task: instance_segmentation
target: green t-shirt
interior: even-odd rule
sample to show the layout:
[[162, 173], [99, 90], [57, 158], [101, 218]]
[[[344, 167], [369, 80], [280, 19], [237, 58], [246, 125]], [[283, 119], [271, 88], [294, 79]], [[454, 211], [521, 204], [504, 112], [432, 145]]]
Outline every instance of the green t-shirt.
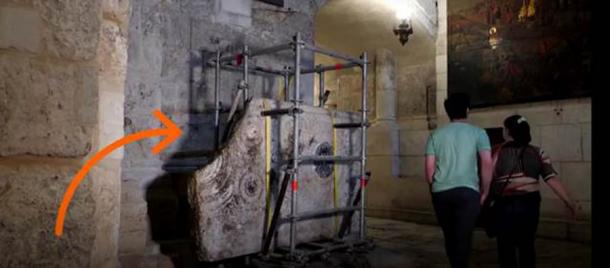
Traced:
[[434, 155], [436, 160], [436, 165], [432, 187], [432, 192], [439, 192], [449, 190], [458, 187], [467, 187], [479, 191], [478, 158], [478, 152], [491, 150], [489, 139], [485, 131], [480, 128], [467, 123], [457, 122], [452, 122], [434, 131], [428, 139], [426, 147], [426, 155]]

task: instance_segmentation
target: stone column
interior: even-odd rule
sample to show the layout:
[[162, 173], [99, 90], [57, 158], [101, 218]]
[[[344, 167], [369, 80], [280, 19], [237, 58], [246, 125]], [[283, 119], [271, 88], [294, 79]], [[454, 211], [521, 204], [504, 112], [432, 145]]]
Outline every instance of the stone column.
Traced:
[[400, 169], [399, 152], [399, 134], [398, 127], [396, 122], [397, 100], [395, 73], [395, 63], [392, 51], [385, 49], [376, 50], [375, 57], [375, 90], [376, 94], [375, 101], [376, 119], [367, 132], [368, 136], [367, 154], [370, 160], [367, 168], [374, 174], [387, 174], [389, 169], [392, 177], [397, 177]]
[[119, 267], [117, 260], [120, 200], [120, 173], [122, 152], [117, 151], [93, 167], [75, 192], [64, 220], [63, 235], [59, 238], [54, 235], [56, 212], [70, 182], [86, 161], [99, 150], [123, 135], [123, 96], [126, 47], [118, 24], [127, 22], [129, 0], [83, 0], [66, 3], [59, 1], [0, 1], [0, 92], [0, 212], [0, 242], [0, 267], [22, 266], [85, 267]]
[[446, 115], [443, 103], [447, 97], [448, 83], [448, 70], [447, 66], [448, 62], [447, 47], [447, 0], [438, 0], [438, 31], [436, 43], [436, 69], [437, 81], [436, 104], [436, 124], [443, 124], [449, 121]]
[[379, 121], [384, 121], [389, 120], [396, 121], [397, 101], [395, 70], [395, 62], [394, 57], [391, 51], [387, 49], [380, 49], [376, 51], [375, 81], [376, 101], [376, 119]]

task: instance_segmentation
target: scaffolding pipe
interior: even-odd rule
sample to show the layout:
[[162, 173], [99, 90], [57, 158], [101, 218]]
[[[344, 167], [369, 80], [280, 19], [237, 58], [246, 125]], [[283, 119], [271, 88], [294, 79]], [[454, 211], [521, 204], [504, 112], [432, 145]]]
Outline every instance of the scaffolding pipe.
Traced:
[[284, 75], [284, 100], [287, 101], [289, 100], [289, 71], [286, 69], [284, 72], [283, 77]]
[[[341, 129], [358, 128], [362, 127], [362, 123], [353, 123], [347, 122], [349, 123], [337, 123], [333, 125], [334, 128]], [[370, 125], [370, 123], [367, 122], [363, 124], [366, 125], [364, 126], [369, 127]]]
[[301, 74], [320, 73], [320, 72], [333, 71], [361, 66], [361, 64], [357, 63], [348, 63], [344, 64], [339, 64], [323, 66], [319, 65], [312, 69], [309, 69], [301, 71]]
[[324, 73], [325, 72], [321, 71], [319, 73], [318, 71], [319, 81], [319, 107], [323, 107], [324, 105], [324, 98], [325, 90], [324, 85], [325, 87], [324, 80]]
[[254, 66], [249, 69], [257, 72], [261, 72], [273, 75], [277, 75], [280, 76], [284, 74], [284, 72], [283, 71], [275, 70], [270, 68], [266, 68], [258, 66]]
[[313, 155], [309, 156], [301, 156], [299, 159], [299, 163], [303, 163], [302, 164], [306, 163], [317, 162], [325, 163], [350, 162], [354, 162], [361, 161], [361, 157], [359, 156], [335, 156], [329, 155], [331, 156], [325, 155]]
[[249, 94], [248, 73], [249, 68], [248, 67], [249, 63], [248, 46], [244, 44], [243, 53], [243, 58], [244, 64], [243, 69], [243, 73], [244, 87], [245, 85], [244, 92], [244, 109], [249, 98]]
[[[287, 43], [289, 44], [283, 44], [272, 47], [267, 48], [256, 51], [254, 51], [248, 56], [253, 57], [254, 57], [267, 54], [271, 54], [292, 48], [292, 43]], [[220, 61], [223, 62], [234, 60], [237, 57], [244, 56], [240, 54], [236, 54], [238, 55], [230, 55], [222, 57], [221, 57]]]
[[[270, 68], [266, 68], [258, 66], [249, 66], [249, 71], [251, 74], [268, 75], [276, 75], [280, 76], [284, 75], [284, 71], [275, 70]], [[219, 66], [223, 69], [242, 72], [243, 68], [236, 66], [231, 63], [226, 63]], [[210, 66], [215, 66], [215, 61], [212, 61], [207, 64]]]
[[320, 249], [311, 251], [312, 252], [307, 252], [303, 253], [304, 258], [305, 257], [319, 255], [323, 254], [327, 252], [331, 252], [337, 250], [352, 248], [359, 245], [364, 244], [364, 242], [349, 242], [347, 243], [341, 243], [336, 245], [330, 246], [325, 247]]
[[365, 190], [367, 182], [365, 176], [366, 153], [367, 139], [366, 133], [367, 111], [367, 61], [368, 61], [366, 51], [362, 55], [362, 75], [361, 118], [362, 125], [361, 130], [361, 153], [360, 176], [361, 181], [360, 202], [360, 239], [363, 240], [365, 239], [365, 217], [364, 213], [365, 205]]
[[332, 57], [344, 60], [352, 63], [356, 63], [360, 65], [364, 64], [363, 63], [363, 60], [355, 58], [348, 56], [342, 55], [338, 53], [320, 48], [319, 48], [315, 46], [306, 44], [305, 49], [311, 50], [311, 51], [322, 54]]
[[267, 110], [261, 112], [261, 115], [264, 116], [270, 116], [287, 115], [285, 114], [291, 115], [295, 113], [300, 113], [304, 112], [300, 109], [296, 109], [292, 107], [288, 108], [284, 108]]
[[[293, 117], [293, 164], [292, 162], [293, 173], [291, 203], [291, 211], [290, 215], [291, 219], [290, 230], [290, 256], [294, 256], [296, 244], [296, 218], [293, 216], [297, 215], [297, 199], [298, 177], [298, 164], [299, 150], [298, 146], [299, 140], [299, 114], [294, 112]], [[301, 35], [297, 32], [294, 42], [295, 62], [294, 60], [295, 75], [294, 92], [293, 105], [294, 109], [299, 109], [300, 101], [300, 94], [299, 90], [300, 82], [301, 47]]]
[[[357, 67], [361, 64], [353, 63], [348, 63], [346, 64], [338, 64], [325, 66], [321, 66], [311, 69], [302, 70], [300, 74], [307, 74], [339, 70]], [[274, 70], [274, 69], [257, 66], [249, 66], [249, 72], [255, 74], [265, 74], [276, 75], [281, 76], [279, 75], [284, 75], [287, 71]], [[243, 67], [238, 67], [231, 63], [223, 63], [220, 68], [231, 70], [239, 71], [243, 71]], [[210, 66], [215, 66], [215, 61], [212, 61], [207, 64]], [[295, 74], [289, 71], [288, 71], [289, 74]]]
[[259, 50], [258, 51], [254, 51], [251, 53], [250, 54], [251, 57], [254, 57], [267, 54], [271, 54], [279, 52], [286, 50], [288, 50], [292, 48], [292, 43], [286, 43], [288, 44], [283, 44], [268, 48]]
[[264, 241], [262, 252], [265, 255], [267, 255], [273, 238], [275, 236], [280, 218], [279, 218], [284, 199], [289, 182], [292, 178], [286, 173], [282, 173], [278, 178], [282, 178], [281, 186], [274, 210], [269, 228]]
[[[354, 207], [350, 207], [336, 208], [319, 210], [308, 212], [297, 214], [293, 216], [297, 221], [301, 221], [321, 218], [325, 218], [325, 217], [337, 215], [354, 211], [361, 209], [355, 206]], [[288, 222], [292, 220], [292, 217], [288, 217], [280, 220], [280, 223]]]
[[230, 55], [224, 56], [220, 58], [220, 62], [223, 63], [229, 61], [229, 62], [236, 59], [237, 58], [241, 57], [241, 54], [237, 54], [233, 55]]
[[219, 49], [216, 54], [215, 69], [215, 83], [214, 87], [215, 117], [214, 125], [215, 129], [215, 149], [219, 149], [220, 118], [219, 120], [221, 107], [219, 98], [220, 77], [219, 79], [220, 73], [220, 60], [221, 54]]

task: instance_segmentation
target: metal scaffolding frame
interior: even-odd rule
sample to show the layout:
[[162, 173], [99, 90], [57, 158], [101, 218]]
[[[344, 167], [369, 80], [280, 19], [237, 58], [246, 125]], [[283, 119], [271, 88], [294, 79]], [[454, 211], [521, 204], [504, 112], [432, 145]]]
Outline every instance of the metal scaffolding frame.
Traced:
[[[334, 250], [353, 247], [358, 245], [371, 244], [366, 239], [366, 230], [364, 217], [365, 207], [365, 191], [368, 179], [365, 171], [366, 161], [366, 129], [369, 125], [367, 121], [367, 65], [369, 64], [366, 51], [358, 58], [354, 58], [308, 44], [302, 40], [301, 34], [297, 33], [293, 38], [292, 42], [258, 50], [250, 51], [247, 45], [243, 46], [242, 52], [236, 55], [224, 55], [218, 50], [215, 58], [203, 64], [215, 67], [215, 83], [214, 88], [216, 149], [219, 143], [219, 117], [221, 106], [219, 99], [220, 82], [219, 78], [221, 69], [243, 71], [243, 79], [239, 84], [239, 93], [232, 106], [236, 107], [239, 96], [243, 96], [244, 109], [250, 97], [248, 79], [249, 74], [265, 74], [283, 76], [285, 100], [292, 102], [292, 107], [268, 110], [262, 112], [262, 116], [278, 116], [287, 115], [292, 117], [294, 134], [293, 153], [290, 166], [283, 173], [279, 195], [277, 199], [269, 228], [265, 233], [262, 254], [267, 257], [277, 255], [271, 248], [271, 244], [280, 224], [290, 224], [290, 246], [284, 250], [287, 254], [278, 254], [292, 261], [304, 261], [310, 256], [324, 253]], [[361, 123], [344, 123], [334, 124], [333, 128], [342, 129], [349, 128], [353, 129], [361, 128], [361, 150], [359, 156], [304, 156], [300, 154], [298, 146], [301, 108], [302, 102], [300, 95], [301, 74], [317, 73], [320, 79], [320, 106], [323, 107], [327, 95], [324, 89], [324, 72], [356, 67], [360, 67], [362, 76], [361, 117]], [[347, 207], [301, 213], [297, 211], [297, 197], [299, 181], [299, 165], [312, 161], [325, 162], [360, 162], [359, 189]], [[296, 242], [297, 222], [302, 220], [344, 215], [336, 242], [330, 246], [321, 246], [316, 250], [308, 252], [296, 252]], [[256, 66], [250, 66], [250, 59], [258, 56], [276, 53], [291, 50], [294, 55], [294, 64], [292, 68], [285, 66], [283, 70], [278, 70]], [[301, 69], [301, 56], [304, 49], [345, 61], [347, 63], [324, 66], [320, 64], [311, 69]], [[360, 211], [359, 236], [358, 241], [347, 241], [343, 239], [355, 211]], [[280, 219], [280, 211], [290, 181], [291, 195], [290, 216]], [[289, 99], [289, 78], [294, 77], [293, 99]]]

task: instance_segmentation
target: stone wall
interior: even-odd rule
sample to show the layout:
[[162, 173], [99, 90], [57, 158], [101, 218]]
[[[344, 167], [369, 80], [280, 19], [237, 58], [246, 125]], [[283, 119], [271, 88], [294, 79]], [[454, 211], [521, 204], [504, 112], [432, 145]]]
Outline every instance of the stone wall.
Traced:
[[[133, 1], [129, 32], [127, 75], [124, 113], [126, 133], [157, 127], [159, 123], [150, 114], [155, 109], [159, 109], [174, 121], [184, 131], [184, 135], [159, 156], [153, 156], [149, 150], [158, 140], [152, 139], [125, 147], [125, 157], [122, 163], [122, 194], [120, 254], [126, 265], [141, 264], [165, 249], [159, 244], [169, 240], [181, 242], [190, 240], [187, 226], [188, 210], [185, 193], [185, 177], [167, 173], [162, 169], [177, 152], [213, 150], [213, 71], [209, 68], [201, 69], [201, 57], [220, 49], [236, 55], [245, 43], [253, 50], [290, 42], [295, 32], [300, 32], [306, 42], [313, 43], [313, 16], [325, 1], [317, 0], [304, 1], [296, 0], [285, 1], [285, 8], [278, 10], [273, 6], [256, 1], [224, 1], [217, 0], [195, 1]], [[278, 98], [284, 82], [276, 77], [250, 75], [250, 94], [257, 97], [264, 96], [270, 98]], [[223, 70], [221, 77], [220, 99], [224, 110], [228, 109], [237, 91], [237, 83], [243, 74]], [[292, 53], [288, 51], [276, 55], [259, 57], [249, 63], [278, 69], [293, 65]], [[302, 77], [302, 99], [311, 104], [313, 96], [313, 75]], [[313, 54], [304, 52], [302, 56], [302, 67], [313, 67]], [[205, 158], [195, 156], [187, 161], [195, 161], [198, 168], [207, 162]]]
[[[424, 178], [424, 161], [425, 143], [430, 132], [429, 127], [429, 120], [424, 116], [414, 116], [407, 119], [403, 118], [396, 123], [396, 135], [398, 140], [396, 148], [399, 165], [398, 172], [392, 173], [390, 167], [391, 159], [389, 155], [383, 156], [370, 157], [366, 167], [372, 172], [374, 181], [370, 183], [367, 199], [368, 215], [373, 216], [425, 223], [435, 223], [434, 214], [427, 184]], [[379, 146], [381, 139], [377, 139], [377, 143], [372, 143], [374, 134], [369, 134], [371, 137], [369, 146]]]
[[[375, 55], [377, 50], [382, 48], [391, 51], [396, 63], [396, 78], [397, 118], [407, 119], [415, 115], [425, 115], [429, 112], [434, 112], [434, 107], [429, 107], [427, 99], [434, 97], [436, 82], [434, 78], [435, 69], [434, 52], [434, 35], [429, 33], [428, 28], [437, 26], [422, 18], [426, 16], [436, 17], [435, 10], [429, 13], [413, 12], [423, 16], [415, 16], [412, 20], [414, 31], [406, 45], [402, 46], [392, 31], [400, 22], [395, 18], [394, 11], [378, 1], [360, 0], [337, 0], [326, 5], [316, 17], [316, 40], [321, 46], [357, 57], [363, 52], [367, 52], [372, 64], [369, 68], [369, 97], [371, 104], [375, 102], [375, 91], [372, 86], [375, 82]], [[345, 111], [357, 111], [360, 97], [360, 72], [358, 68], [336, 72], [326, 72], [325, 77], [326, 88], [332, 92], [328, 103], [330, 108], [335, 108]], [[322, 55], [316, 55], [316, 64], [334, 64], [342, 62]], [[374, 111], [375, 107], [371, 107], [371, 115], [375, 115]]]
[[36, 266], [91, 267], [117, 267], [118, 236], [120, 153], [111, 156], [93, 169], [77, 190], [66, 216], [63, 235], [60, 239], [54, 235], [55, 219], [60, 202], [71, 179], [89, 157], [123, 133], [122, 120], [114, 114], [117, 108], [121, 107], [124, 83], [126, 26], [127, 1], [108, 0], [104, 1], [52, 1], [22, 0], [0, 2], [0, 167], [0, 227], [0, 251], [4, 253], [0, 266], [13, 267]]
[[[127, 48], [130, 1], [126, 0], [103, 0], [102, 19], [100, 29], [100, 38], [97, 53], [98, 89], [99, 93], [98, 100], [99, 105], [97, 117], [98, 123], [98, 129], [97, 138], [100, 149], [123, 137], [125, 133], [124, 129], [123, 110], [125, 98], [127, 59]], [[119, 235], [121, 200], [121, 164], [123, 157], [123, 148], [119, 148], [98, 165], [93, 171], [95, 183], [101, 184], [94, 194], [99, 197], [95, 218], [99, 219], [97, 233], [101, 235], [95, 240], [93, 249], [98, 255], [91, 261], [97, 266], [105, 265], [111, 267], [118, 266]]]

